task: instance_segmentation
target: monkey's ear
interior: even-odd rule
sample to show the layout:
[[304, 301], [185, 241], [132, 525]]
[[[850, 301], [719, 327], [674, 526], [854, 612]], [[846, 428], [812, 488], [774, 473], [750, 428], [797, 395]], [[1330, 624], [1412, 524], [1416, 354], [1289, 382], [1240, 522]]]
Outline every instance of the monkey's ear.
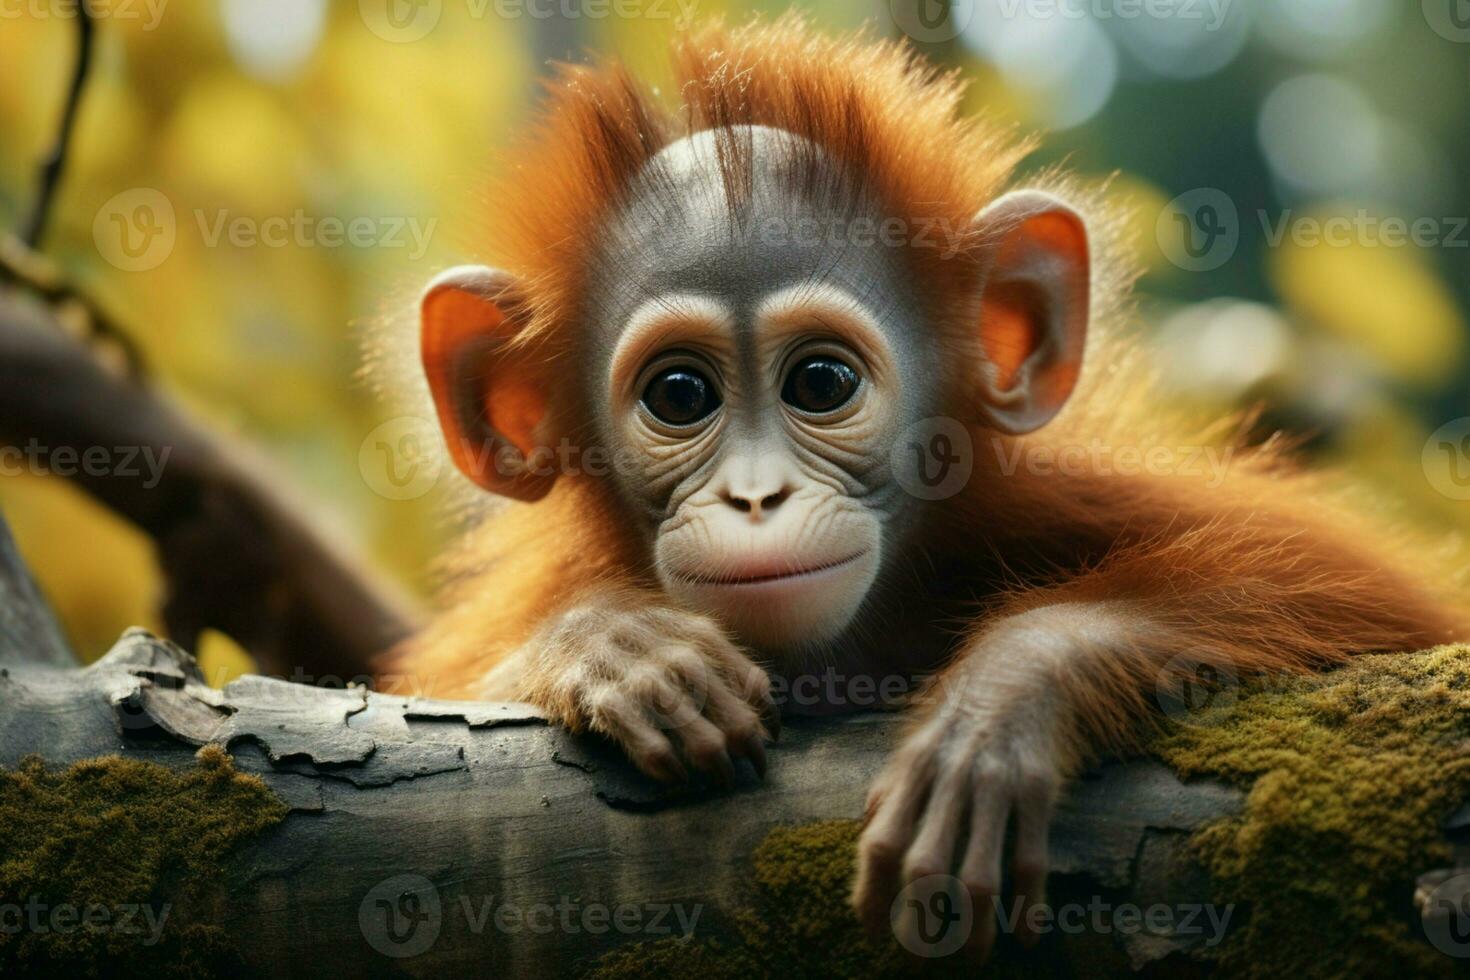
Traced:
[[1042, 191], [1024, 190], [1006, 194], [985, 208], [976, 219], [989, 251], [979, 324], [979, 338], [985, 361], [980, 370], [984, 406], [991, 424], [1003, 431], [1018, 435], [1038, 429], [1050, 421], [1070, 397], [1080, 374], [1089, 316], [1090, 278], [1089, 246], [1085, 225], [1079, 214], [1060, 199]]
[[425, 290], [420, 308], [422, 362], [451, 457], [460, 470], [484, 488], [496, 494], [527, 501], [539, 499], [549, 491], [557, 476], [548, 458], [538, 467], [532, 453], [548, 443], [549, 400], [535, 356], [513, 341], [528, 321], [516, 280], [509, 274], [482, 266], [460, 266], [438, 275]]

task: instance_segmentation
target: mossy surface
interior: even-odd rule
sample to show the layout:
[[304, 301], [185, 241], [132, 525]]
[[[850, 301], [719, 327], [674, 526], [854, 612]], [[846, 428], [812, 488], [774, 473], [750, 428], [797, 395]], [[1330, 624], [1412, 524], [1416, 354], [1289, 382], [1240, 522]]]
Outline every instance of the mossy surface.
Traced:
[[[1365, 656], [1330, 674], [1260, 684], [1223, 693], [1212, 710], [1169, 725], [1156, 740], [1152, 751], [1184, 777], [1217, 777], [1249, 789], [1242, 814], [1199, 830], [1191, 844], [1215, 880], [1215, 903], [1236, 905], [1236, 930], [1211, 954], [1220, 975], [1256, 977], [1443, 976], [1454, 966], [1417, 935], [1411, 901], [1414, 877], [1451, 859], [1441, 828], [1444, 818], [1470, 796], [1470, 646], [1453, 646], [1416, 654]], [[607, 979], [658, 976], [704, 980], [744, 977], [974, 976], [976, 970], [959, 955], [940, 961], [917, 961], [892, 942], [877, 942], [862, 932], [847, 904], [859, 827], [854, 821], [832, 821], [776, 829], [753, 854], [754, 889], [750, 904], [733, 915], [734, 941], [667, 940], [624, 947], [600, 958], [590, 975]], [[1003, 954], [982, 972], [988, 976], [1023, 975], [1040, 964], [1033, 953]]]
[[14, 770], [0, 771], [0, 976], [208, 976], [233, 969], [238, 963], [222, 929], [209, 922], [207, 903], [225, 855], [238, 843], [280, 822], [289, 810], [259, 778], [235, 771], [227, 753], [215, 746], [199, 751], [196, 766], [184, 770], [113, 756], [83, 761], [64, 769], [48, 770], [41, 759], [29, 756]]
[[1333, 673], [1246, 688], [1211, 713], [1174, 727], [1154, 745], [1154, 752], [1183, 776], [1213, 776], [1250, 788], [1243, 813], [1197, 833], [1195, 847], [1218, 884], [1219, 901], [1235, 901], [1249, 918], [1217, 952], [1227, 975], [1325, 977], [1395, 975], [1445, 975], [1453, 964], [1416, 935], [1411, 896], [1415, 875], [1444, 865], [1452, 857], [1441, 829], [1444, 819], [1470, 796], [1470, 646], [1458, 645], [1415, 654], [1362, 656]]
[[[736, 936], [732, 941], [673, 939], [627, 945], [600, 958], [588, 975], [603, 980], [630, 980], [655, 976], [677, 980], [745, 980], [754, 977], [808, 978], [973, 977], [977, 967], [961, 953], [941, 960], [925, 960], [910, 954], [889, 937], [871, 938], [860, 925], [848, 903], [860, 826], [856, 821], [836, 820], [778, 827], [764, 839], [753, 854], [754, 895], [751, 902], [731, 916]], [[1004, 959], [994, 966], [997, 976], [1025, 976]]]

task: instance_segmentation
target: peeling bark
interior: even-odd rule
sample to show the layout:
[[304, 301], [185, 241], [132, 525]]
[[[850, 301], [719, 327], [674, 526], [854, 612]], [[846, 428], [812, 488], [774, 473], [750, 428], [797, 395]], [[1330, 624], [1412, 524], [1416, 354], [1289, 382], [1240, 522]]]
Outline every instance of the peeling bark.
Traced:
[[[212, 690], [182, 649], [133, 630], [102, 661], [80, 671], [18, 663], [0, 677], [0, 766], [36, 750], [55, 765], [111, 752], [176, 765], [188, 765], [196, 745], [227, 744], [241, 769], [259, 774], [293, 809], [285, 824], [237, 855], [218, 913], [253, 966], [283, 975], [329, 956], [334, 973], [365, 975], [397, 969], [417, 976], [450, 971], [503, 976], [541, 976], [573, 971], [624, 941], [660, 936], [500, 930], [484, 910], [597, 903], [613, 908], [664, 905], [701, 910], [696, 934], [720, 937], [750, 888], [752, 850], [777, 825], [860, 816], [865, 791], [898, 734], [900, 720], [887, 714], [791, 723], [772, 753], [770, 774], [764, 785], [746, 768], [733, 790], [655, 785], [628, 768], [610, 747], [549, 726], [526, 706], [453, 703], [311, 687], [251, 676]], [[1112, 764], [1080, 781], [1062, 806], [1052, 838], [1058, 892], [1102, 896], [1115, 903], [1206, 902], [1209, 885], [1184, 856], [1188, 832], [1237, 808], [1240, 794], [1215, 784], [1184, 785], [1156, 762]], [[1106, 956], [1089, 946], [1085, 966], [1090, 975], [1143, 966], [1185, 953], [1200, 937], [1139, 934], [1109, 937]], [[437, 937], [410, 958], [386, 936], [379, 899], [390, 902], [414, 887], [432, 895]], [[1035, 954], [1037, 967], [1068, 974], [1069, 952], [1061, 945]]]

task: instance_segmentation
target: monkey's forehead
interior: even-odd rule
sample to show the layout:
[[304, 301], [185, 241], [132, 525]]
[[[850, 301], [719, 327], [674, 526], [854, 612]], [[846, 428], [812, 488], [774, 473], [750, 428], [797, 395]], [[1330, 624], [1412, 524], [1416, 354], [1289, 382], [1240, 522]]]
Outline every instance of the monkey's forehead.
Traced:
[[818, 278], [855, 296], [871, 296], [876, 304], [896, 299], [901, 252], [874, 203], [849, 182], [824, 151], [795, 134], [767, 127], [749, 126], [700, 132], [677, 141], [657, 154], [639, 175], [600, 238], [593, 269], [594, 301], [606, 315], [600, 319], [609, 328], [647, 300], [673, 291], [708, 294], [739, 314], [751, 310], [770, 294]]

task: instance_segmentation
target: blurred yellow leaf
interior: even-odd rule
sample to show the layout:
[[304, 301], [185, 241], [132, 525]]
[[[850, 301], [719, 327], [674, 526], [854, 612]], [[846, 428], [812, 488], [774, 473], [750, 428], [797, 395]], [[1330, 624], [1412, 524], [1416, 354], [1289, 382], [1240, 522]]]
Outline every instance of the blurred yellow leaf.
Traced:
[[[282, 100], [271, 91], [223, 70], [193, 82], [162, 133], [160, 164], [181, 193], [213, 208], [231, 208], [258, 216], [290, 215], [301, 199], [302, 181], [310, 156], [300, 128], [300, 115], [287, 109]], [[191, 215], [180, 213], [181, 220], [191, 220]]]
[[199, 646], [196, 656], [200, 668], [209, 686], [222, 687], [241, 676], [257, 672], [259, 667], [248, 652], [227, 635], [212, 629], [206, 629], [200, 635]]
[[[1449, 380], [1459, 368], [1463, 352], [1465, 324], [1450, 293], [1412, 245], [1392, 246], [1376, 235], [1354, 232], [1321, 239], [1288, 232], [1271, 255], [1270, 275], [1289, 308], [1307, 322], [1355, 346], [1386, 374], [1405, 382], [1435, 384]], [[1331, 213], [1304, 216], [1308, 221], [1327, 221]]]

